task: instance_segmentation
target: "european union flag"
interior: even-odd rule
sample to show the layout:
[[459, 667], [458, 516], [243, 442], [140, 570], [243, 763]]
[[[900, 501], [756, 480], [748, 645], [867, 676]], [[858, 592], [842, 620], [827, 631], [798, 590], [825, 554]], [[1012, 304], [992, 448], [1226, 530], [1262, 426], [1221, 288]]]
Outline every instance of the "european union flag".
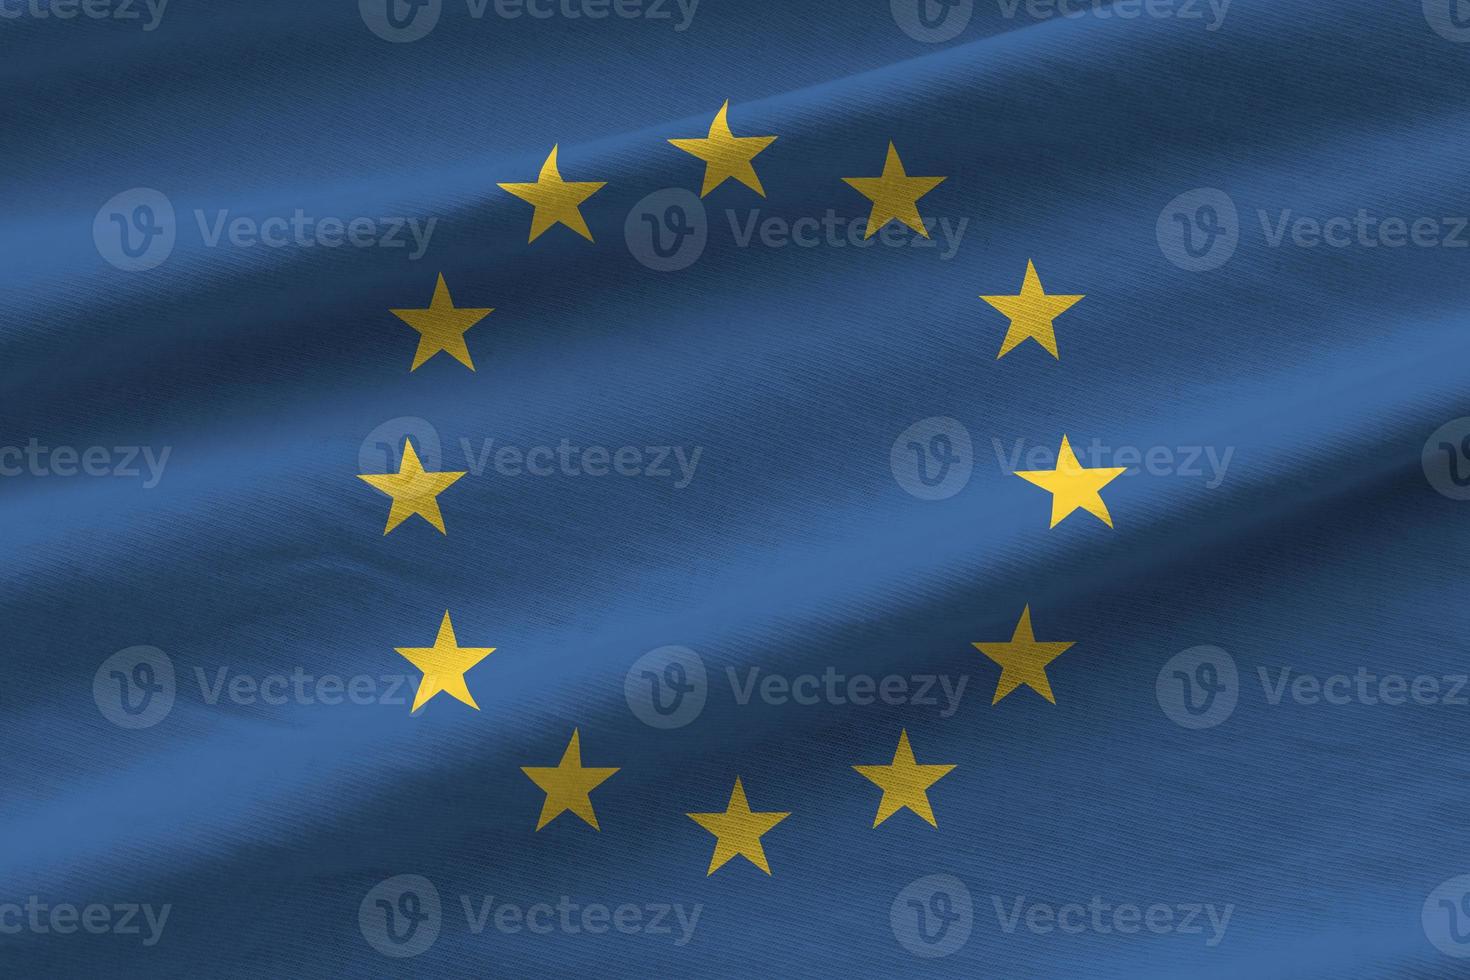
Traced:
[[743, 0], [0, 0], [7, 186], [0, 347], [4, 674], [0, 715], [0, 975], [8, 977], [535, 977], [1444, 978], [1470, 976], [1470, 660], [1461, 545], [1470, 547], [1470, 197], [1465, 142], [1470, 3], [1455, 0], [869, 0], [832, 4]]

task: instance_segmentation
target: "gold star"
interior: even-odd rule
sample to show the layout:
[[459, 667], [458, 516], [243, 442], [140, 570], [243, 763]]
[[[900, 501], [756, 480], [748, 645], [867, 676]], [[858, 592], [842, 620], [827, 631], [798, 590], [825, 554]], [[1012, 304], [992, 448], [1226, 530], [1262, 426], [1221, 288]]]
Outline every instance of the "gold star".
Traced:
[[906, 730], [901, 730], [901, 735], [892, 763], [888, 765], [859, 765], [852, 767], [863, 776], [882, 788], [883, 792], [873, 826], [877, 827], [899, 810], [907, 808], [936, 828], [937, 824], [927, 797], [926, 789], [954, 769], [955, 765], [918, 765], [914, 756]]
[[688, 813], [689, 817], [716, 836], [717, 842], [707, 874], [711, 875], [735, 856], [742, 856], [768, 875], [772, 874], [759, 838], [791, 814], [787, 812], [751, 812], [741, 780], [737, 777], [727, 809], [722, 813]]
[[753, 158], [775, 141], [776, 136], [746, 137], [735, 137], [729, 127], [727, 120], [729, 104], [728, 99], [714, 118], [706, 138], [669, 139], [672, 145], [705, 161], [706, 168], [700, 197], [705, 196], [727, 179], [736, 179], [763, 197], [765, 193], [752, 164]]
[[1020, 295], [1011, 296], [980, 296], [983, 300], [1010, 318], [1010, 325], [996, 359], [1003, 357], [1028, 338], [1036, 341], [1059, 361], [1059, 356], [1053, 322], [1056, 317], [1085, 297], [1081, 295], [1046, 295], [1032, 262], [1029, 259]]
[[464, 674], [497, 648], [462, 648], [458, 647], [449, 612], [445, 612], [433, 648], [395, 648], [397, 652], [408, 660], [423, 673], [411, 711], [416, 711], [439, 692], [444, 692], [475, 709], [480, 710], [468, 690]]
[[393, 499], [384, 535], [388, 534], [409, 517], [419, 514], [442, 534], [447, 533], [436, 496], [464, 476], [465, 472], [428, 472], [424, 470], [411, 441], [406, 439], [399, 473], [358, 475], [361, 479]]
[[1082, 467], [1064, 434], [1059, 451], [1056, 468], [1052, 470], [1018, 471], [1013, 474], [1049, 491], [1053, 495], [1051, 522], [1052, 529], [1074, 511], [1082, 508], [1097, 517], [1109, 527], [1113, 527], [1112, 519], [1100, 495], [1101, 489], [1126, 471], [1125, 467], [1109, 467], [1086, 468]]
[[1045, 670], [1046, 665], [1074, 644], [1073, 642], [1036, 642], [1032, 630], [1028, 604], [1024, 609], [1009, 643], [972, 643], [974, 647], [1002, 667], [1002, 672], [992, 704], [996, 703], [1022, 684], [1026, 684], [1053, 704], [1056, 703]]
[[522, 767], [522, 771], [546, 793], [536, 830], [540, 830], [563, 812], [571, 811], [596, 830], [600, 830], [590, 799], [589, 792], [620, 770], [616, 768], [584, 768], [581, 763], [579, 731], [574, 729], [571, 739], [557, 767]]
[[864, 237], [869, 238], [891, 220], [897, 219], [925, 238], [930, 237], [917, 210], [917, 201], [943, 181], [946, 177], [912, 177], [907, 175], [894, 145], [890, 142], [882, 176], [874, 178], [842, 178], [874, 203]]
[[474, 365], [464, 339], [465, 332], [494, 310], [489, 308], [481, 309], [455, 308], [442, 273], [438, 278], [430, 308], [424, 309], [394, 309], [389, 311], [422, 334], [410, 370], [415, 370], [440, 351], [446, 352], [473, 371]]
[[558, 147], [554, 145], [541, 169], [538, 181], [534, 183], [499, 183], [500, 188], [534, 205], [534, 213], [528, 242], [533, 242], [543, 233], [559, 221], [592, 242], [593, 237], [580, 212], [579, 205], [597, 191], [605, 186], [605, 182], [567, 182], [562, 179], [557, 166]]

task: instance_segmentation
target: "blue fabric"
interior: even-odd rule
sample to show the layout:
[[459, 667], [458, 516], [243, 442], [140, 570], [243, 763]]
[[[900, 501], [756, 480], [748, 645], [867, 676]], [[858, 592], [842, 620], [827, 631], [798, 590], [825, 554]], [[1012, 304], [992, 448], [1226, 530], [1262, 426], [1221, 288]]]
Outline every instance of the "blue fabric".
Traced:
[[[1470, 25], [1448, 1], [1287, 0], [1070, 6], [1075, 18], [990, 0], [925, 13], [960, 30], [936, 42], [905, 1], [660, 4], [667, 16], [503, 16], [447, 0], [426, 37], [396, 42], [369, 2], [179, 2], [134, 20], [93, 17], [60, 0], [5, 0], [0, 39], [6, 174], [0, 387], [4, 658], [0, 713], [0, 972], [13, 977], [543, 976], [1466, 977], [1467, 710], [1449, 694], [1466, 670], [1468, 505], [1458, 498], [1468, 370], [1465, 95]], [[851, 242], [870, 204], [841, 178], [877, 176], [892, 140], [909, 174], [947, 178], [919, 202], [936, 247]], [[384, 536], [388, 500], [356, 477], [393, 470], [404, 438], [439, 445], [428, 468], [472, 472], [440, 497], [447, 535], [416, 517]], [[1047, 493], [1010, 473], [1048, 467], [1064, 434], [1087, 464], [1135, 468], [1103, 490], [1114, 528], [1081, 511], [1049, 530]], [[704, 165], [666, 140], [702, 136], [725, 99], [735, 135], [778, 137], [755, 161], [766, 198], [731, 180], [696, 202]], [[430, 646], [446, 609], [462, 646], [497, 648], [466, 676], [479, 712], [442, 694], [410, 715], [418, 674], [394, 649]], [[1029, 260], [1048, 291], [1087, 297], [1055, 321], [1060, 361], [1030, 342], [997, 359], [1007, 319], [977, 297], [1018, 293]], [[496, 310], [466, 334], [475, 372], [442, 355], [409, 372], [417, 335], [389, 310], [426, 307], [441, 272], [458, 306]], [[594, 244], [559, 226], [528, 244], [531, 207], [496, 184], [533, 181], [553, 144], [565, 180], [607, 182], [582, 207]], [[738, 775], [754, 809], [792, 814], [762, 838], [770, 877], [741, 857], [707, 876], [714, 838], [685, 814], [723, 810]], [[591, 794], [600, 832], [568, 813], [535, 831], [544, 795], [519, 769], [555, 765], [576, 728], [585, 765], [621, 768]], [[851, 767], [888, 762], [904, 729], [920, 763], [957, 766], [928, 790], [937, 828], [905, 810], [873, 828], [880, 791]], [[1001, 669], [972, 645], [1007, 641], [1028, 606], [1038, 640], [1075, 643], [1047, 667], [1055, 705], [1025, 686], [991, 705]], [[823, 690], [812, 705], [744, 686], [767, 676], [904, 677], [906, 695], [859, 705]], [[230, 244], [298, 210], [381, 241], [402, 218], [403, 247], [308, 244]], [[672, 663], [703, 668], [702, 707], [670, 722], [639, 694]], [[971, 441], [942, 500], [911, 470], [937, 426]], [[437, 893], [436, 938], [411, 958], [374, 928], [385, 907], [423, 912]], [[703, 227], [704, 250], [684, 268], [661, 271], [643, 236], [682, 217]], [[592, 935], [577, 910], [540, 933], [514, 917], [539, 903], [637, 909]], [[147, 727], [117, 706], [121, 685], [160, 685], [173, 669], [173, 702]], [[497, 450], [559, 449], [545, 477], [495, 462]], [[1118, 906], [1168, 908], [1168, 927], [1119, 930]], [[826, 219], [797, 246], [759, 222]], [[1234, 710], [1200, 723], [1206, 689], [1226, 683]], [[623, 476], [571, 448], [631, 449]], [[1397, 706], [1381, 698], [1388, 675], [1427, 681]], [[1392, 217], [1423, 234], [1395, 248]], [[910, 703], [927, 676], [935, 704]]]

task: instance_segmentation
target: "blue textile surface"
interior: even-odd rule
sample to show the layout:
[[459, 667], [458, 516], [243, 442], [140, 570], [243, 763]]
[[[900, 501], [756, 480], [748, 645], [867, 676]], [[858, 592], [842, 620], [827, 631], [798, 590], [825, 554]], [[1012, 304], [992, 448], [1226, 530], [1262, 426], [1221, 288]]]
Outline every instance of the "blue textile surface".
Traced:
[[[11, 977], [872, 976], [1035, 978], [1434, 978], [1470, 976], [1470, 718], [1463, 546], [1470, 548], [1470, 159], [1470, 5], [1460, 0], [796, 0], [253, 0], [0, 0], [5, 176], [0, 324], [0, 622], [0, 974]], [[706, 138], [725, 103], [734, 138], [776, 137], [749, 159], [763, 194], [735, 175], [702, 195], [707, 163], [668, 141]], [[586, 793], [598, 830], [572, 806], [537, 828], [548, 793], [524, 768], [556, 768], [576, 731], [582, 766], [618, 770]], [[891, 145], [907, 175], [945, 178], [913, 200], [924, 234], [896, 219], [865, 239], [876, 202], [852, 183], [883, 174]], [[494, 310], [461, 332], [473, 371], [446, 346], [412, 369], [422, 332], [397, 312], [431, 309], [441, 276], [455, 309]], [[398, 473], [408, 444], [428, 472], [465, 474], [385, 534], [390, 497], [358, 477]], [[1057, 470], [1064, 436], [1085, 470], [1125, 471], [1052, 527], [1052, 492], [1014, 474]], [[573, 206], [532, 241], [533, 203], [499, 186], [535, 184], [554, 145], [561, 179], [606, 184]], [[405, 651], [433, 649], [447, 610], [458, 649], [493, 649], [411, 712], [427, 672]], [[711, 872], [725, 839], [688, 814], [723, 814], [738, 779], [752, 812], [789, 814], [743, 846]], [[1028, 262], [1046, 296], [1083, 296], [998, 356], [1015, 323], [989, 298], [1027, 296]], [[873, 826], [891, 791], [852, 767], [899, 765], [905, 743], [920, 766], [953, 766]], [[1002, 659], [1024, 618], [1050, 661], [1021, 668]]]

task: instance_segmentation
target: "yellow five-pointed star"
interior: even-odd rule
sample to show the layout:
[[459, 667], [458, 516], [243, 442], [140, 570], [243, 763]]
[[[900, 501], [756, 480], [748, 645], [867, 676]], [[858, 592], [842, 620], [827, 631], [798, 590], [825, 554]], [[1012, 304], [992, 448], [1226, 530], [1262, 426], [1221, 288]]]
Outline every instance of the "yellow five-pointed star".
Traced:
[[543, 233], [558, 222], [564, 224], [592, 242], [593, 237], [579, 210], [579, 205], [597, 191], [605, 186], [605, 182], [565, 182], [559, 173], [557, 161], [558, 147], [553, 146], [535, 183], [498, 183], [500, 188], [534, 205], [533, 218], [528, 241], [533, 242]]
[[465, 332], [494, 310], [490, 308], [476, 309], [454, 307], [445, 279], [440, 273], [430, 307], [426, 309], [394, 309], [390, 311], [418, 332], [421, 336], [410, 371], [415, 370], [440, 351], [446, 352], [473, 371], [474, 365], [464, 339]]
[[1023, 611], [1009, 643], [972, 643], [973, 646], [1003, 668], [992, 704], [996, 703], [1022, 684], [1028, 685], [1054, 705], [1056, 702], [1045, 671], [1045, 666], [1074, 644], [1073, 642], [1037, 642], [1033, 635], [1028, 604]]
[[753, 158], [775, 141], [776, 136], [735, 137], [729, 127], [727, 119], [729, 104], [728, 99], [715, 116], [706, 138], [669, 139], [672, 145], [705, 161], [706, 166], [701, 195], [705, 196], [727, 179], [734, 178], [764, 197], [765, 193], [752, 164]]
[[446, 611], [432, 648], [395, 648], [397, 652], [408, 660], [423, 673], [411, 711], [416, 711], [439, 692], [444, 692], [475, 709], [480, 710], [468, 690], [464, 674], [497, 648], [459, 648], [449, 613]]
[[411, 441], [406, 439], [399, 473], [359, 475], [359, 478], [393, 499], [384, 535], [388, 534], [401, 523], [417, 513], [443, 534], [447, 533], [436, 496], [463, 476], [465, 472], [429, 472], [424, 470]]
[[1054, 528], [1075, 510], [1083, 509], [1097, 517], [1111, 528], [1112, 519], [1100, 495], [1101, 489], [1126, 471], [1126, 467], [1082, 467], [1064, 434], [1059, 451], [1056, 468], [1052, 470], [1018, 471], [1013, 474], [1049, 491], [1053, 495], [1050, 527]]
[[888, 765], [857, 765], [852, 768], [881, 788], [883, 792], [873, 826], [877, 827], [900, 809], [907, 808], [933, 826], [938, 827], [925, 791], [953, 769], [955, 765], [918, 765], [914, 756], [906, 730], [901, 730], [901, 735], [892, 763]]
[[1010, 318], [1010, 325], [996, 359], [1003, 357], [1026, 339], [1034, 339], [1059, 361], [1059, 356], [1053, 322], [1056, 317], [1085, 297], [1081, 295], [1049, 295], [1045, 293], [1033, 264], [1029, 259], [1020, 295], [1011, 296], [980, 296], [983, 300]]
[[735, 856], [742, 856], [768, 875], [772, 874], [759, 838], [791, 814], [787, 812], [751, 812], [741, 780], [737, 776], [727, 809], [722, 813], [688, 813], [689, 817], [716, 836], [717, 842], [707, 874], [711, 875]]
[[600, 830], [590, 799], [589, 792], [620, 770], [616, 768], [584, 768], [581, 763], [579, 731], [575, 729], [559, 764], [555, 767], [522, 767], [522, 771], [546, 793], [536, 830], [540, 830], [563, 812], [571, 811], [596, 830]]
[[915, 177], [907, 175], [894, 145], [890, 142], [882, 175], [875, 178], [842, 178], [849, 184], [873, 202], [864, 238], [868, 238], [895, 218], [927, 239], [929, 234], [917, 209], [917, 201], [943, 181], [946, 177]]

